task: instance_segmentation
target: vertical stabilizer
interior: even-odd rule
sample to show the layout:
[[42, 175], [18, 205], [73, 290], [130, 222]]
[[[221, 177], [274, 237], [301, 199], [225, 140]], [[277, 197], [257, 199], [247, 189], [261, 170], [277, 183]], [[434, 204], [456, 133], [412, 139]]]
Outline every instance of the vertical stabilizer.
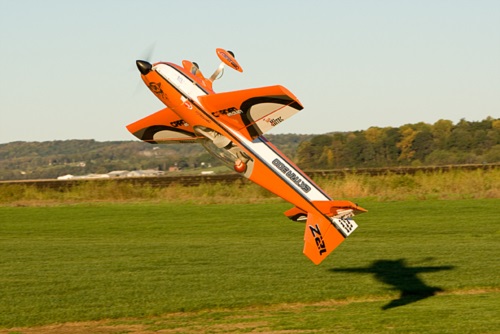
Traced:
[[319, 213], [308, 213], [304, 237], [304, 248], [303, 252], [311, 261], [317, 265], [323, 261], [353, 230], [358, 226], [352, 219], [347, 219], [329, 218]]

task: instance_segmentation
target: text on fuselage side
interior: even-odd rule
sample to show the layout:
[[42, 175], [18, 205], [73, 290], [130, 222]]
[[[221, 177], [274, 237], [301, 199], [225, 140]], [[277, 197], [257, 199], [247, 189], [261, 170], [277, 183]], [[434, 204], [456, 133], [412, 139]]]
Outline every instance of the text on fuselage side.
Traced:
[[190, 125], [183, 120], [181, 119], [176, 121], [170, 122], [170, 125], [175, 128], [182, 126], [186, 126], [186, 127]]
[[273, 165], [295, 184], [303, 191], [307, 194], [311, 189], [311, 187], [307, 184], [294, 172], [282, 162], [279, 159], [275, 158], [272, 162]]
[[236, 115], [243, 113], [243, 111], [238, 109], [234, 107], [230, 107], [230, 108], [219, 110], [211, 113], [214, 117], [218, 117], [222, 115], [226, 115], [230, 117]]

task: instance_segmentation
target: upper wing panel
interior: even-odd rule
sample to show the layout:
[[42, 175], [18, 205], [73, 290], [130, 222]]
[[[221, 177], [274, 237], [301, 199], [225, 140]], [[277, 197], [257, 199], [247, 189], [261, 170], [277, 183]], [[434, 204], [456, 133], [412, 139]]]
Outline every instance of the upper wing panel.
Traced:
[[193, 142], [200, 138], [194, 134], [193, 128], [172, 111], [166, 108], [128, 125], [127, 128], [134, 136], [143, 141], [155, 144], [178, 143], [188, 143]]
[[223, 123], [242, 133], [247, 139], [252, 140], [276, 126], [295, 114], [303, 108], [299, 101], [292, 93], [282, 86], [273, 86], [207, 95], [199, 97], [199, 100], [208, 111], [209, 111]]

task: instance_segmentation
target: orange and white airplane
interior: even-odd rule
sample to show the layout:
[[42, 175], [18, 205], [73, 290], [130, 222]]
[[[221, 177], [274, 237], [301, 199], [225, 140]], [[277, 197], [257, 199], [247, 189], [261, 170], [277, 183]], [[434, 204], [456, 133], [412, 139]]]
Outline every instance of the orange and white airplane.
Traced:
[[293, 221], [305, 221], [304, 254], [316, 264], [320, 263], [347, 237], [356, 229], [358, 225], [350, 218], [356, 213], [367, 211], [348, 200], [333, 200], [294, 164], [262, 135], [303, 109], [302, 103], [289, 91], [280, 85], [220, 93], [215, 93], [212, 87], [214, 81], [220, 77], [226, 65], [239, 72], [243, 71], [232, 52], [219, 48], [215, 52], [222, 62], [216, 71], [208, 78], [204, 77], [196, 63], [186, 60], [182, 61], [182, 66], [166, 62], [151, 63], [137, 59], [136, 64], [146, 85], [167, 107], [127, 126], [128, 130], [139, 139], [154, 144], [179, 143], [200, 143], [211, 153], [233, 168], [238, 173], [296, 206], [284, 213]]

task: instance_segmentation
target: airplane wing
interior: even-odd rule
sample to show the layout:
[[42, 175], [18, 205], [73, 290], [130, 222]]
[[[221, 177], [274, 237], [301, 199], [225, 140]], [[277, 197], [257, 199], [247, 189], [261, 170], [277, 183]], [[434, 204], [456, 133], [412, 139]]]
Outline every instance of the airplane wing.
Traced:
[[292, 93], [282, 86], [277, 85], [266, 87], [258, 88], [200, 96], [199, 100], [209, 112], [223, 123], [238, 131], [249, 140], [253, 140], [284, 121], [304, 108]]
[[127, 129], [135, 136], [139, 139], [154, 144], [181, 143], [190, 143], [195, 142], [201, 138], [195, 135], [193, 128], [172, 111], [167, 108], [161, 110], [135, 122], [127, 125]]

